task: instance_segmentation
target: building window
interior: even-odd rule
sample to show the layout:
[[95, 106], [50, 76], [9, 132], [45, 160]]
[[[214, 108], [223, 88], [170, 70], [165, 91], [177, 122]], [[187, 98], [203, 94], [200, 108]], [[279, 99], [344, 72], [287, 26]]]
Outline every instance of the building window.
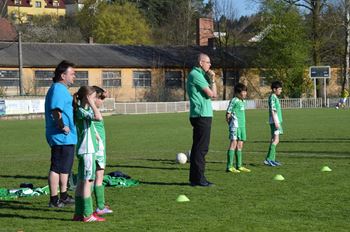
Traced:
[[181, 88], [182, 86], [182, 72], [180, 71], [165, 71], [165, 86], [171, 88]]
[[19, 0], [14, 0], [14, 4], [16, 5], [20, 5], [21, 3], [21, 1]]
[[59, 7], [59, 1], [58, 0], [54, 0], [53, 3], [53, 7]]
[[268, 82], [267, 77], [270, 75], [265, 71], [260, 71], [259, 76], [260, 87], [263, 87], [268, 86]]
[[35, 4], [36, 9], [37, 8], [41, 8], [41, 2], [40, 1], [36, 1]]
[[87, 86], [88, 84], [88, 71], [75, 71], [75, 74], [76, 78], [73, 85], [75, 87]]
[[14, 70], [0, 70], [0, 87], [18, 87], [19, 85], [19, 72]]
[[54, 73], [53, 71], [43, 70], [38, 70], [36, 71], [35, 72], [35, 86], [38, 87], [50, 87], [53, 82]]
[[103, 71], [102, 74], [102, 78], [103, 86], [106, 87], [120, 87], [121, 85], [121, 71]]
[[133, 74], [133, 83], [134, 87], [151, 87], [151, 72], [149, 71], [134, 71]]
[[235, 84], [239, 83], [239, 81], [240, 77], [239, 72], [238, 70], [227, 70], [226, 73], [226, 86], [232, 86], [237, 85]]

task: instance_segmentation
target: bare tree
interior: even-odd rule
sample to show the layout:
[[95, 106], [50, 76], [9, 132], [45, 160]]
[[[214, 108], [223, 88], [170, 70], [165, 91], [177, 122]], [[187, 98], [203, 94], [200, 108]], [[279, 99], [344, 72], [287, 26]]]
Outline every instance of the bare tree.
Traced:
[[[254, 17], [251, 17], [245, 22], [242, 25], [238, 26], [234, 23], [237, 22], [237, 11], [234, 6], [235, 1], [231, 0], [212, 0], [213, 8], [213, 15], [215, 26], [215, 47], [219, 50], [220, 58], [220, 63], [222, 67], [223, 77], [223, 100], [227, 99], [227, 85], [229, 84], [228, 77], [227, 62], [228, 64], [228, 57], [235, 57], [235, 53], [236, 46], [242, 44], [242, 35], [246, 28], [250, 26], [254, 21]], [[239, 75], [238, 68], [236, 62], [234, 62], [234, 69], [236, 76], [233, 81], [235, 86], [239, 81]], [[236, 57], [234, 61], [240, 58]]]
[[349, 76], [350, 60], [350, 0], [342, 0], [342, 4], [344, 11], [343, 16], [344, 14], [344, 23], [343, 25], [345, 29], [345, 49], [343, 65], [344, 65], [343, 77], [342, 86], [342, 91], [349, 85], [348, 80]]

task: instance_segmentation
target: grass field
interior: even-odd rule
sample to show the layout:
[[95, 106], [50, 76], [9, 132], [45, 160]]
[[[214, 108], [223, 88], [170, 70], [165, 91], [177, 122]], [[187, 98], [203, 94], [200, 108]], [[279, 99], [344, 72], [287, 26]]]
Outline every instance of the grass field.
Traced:
[[[224, 120], [224, 112], [216, 112], [213, 124], [210, 151], [207, 157], [206, 177], [217, 185], [211, 188], [191, 187], [187, 185], [189, 164], [181, 165], [174, 163], [175, 153], [188, 151], [191, 146], [191, 130], [187, 113], [150, 115], [134, 115], [105, 117], [107, 133], [108, 165], [106, 172], [119, 170], [142, 182], [140, 186], [127, 188], [106, 188], [106, 199], [115, 213], [107, 216], [107, 222], [87, 224], [71, 221], [74, 208], [52, 209], [47, 208], [49, 197], [44, 196], [29, 198], [21, 198], [16, 201], [0, 201], [0, 231], [260, 231], [350, 231], [350, 143], [349, 110], [319, 109], [308, 110], [284, 110], [284, 134], [277, 149], [277, 159], [285, 164], [280, 167], [267, 167], [262, 164], [268, 147], [269, 129], [267, 122], [267, 110], [247, 110], [247, 128], [248, 140], [245, 144], [243, 161], [252, 173], [229, 174], [225, 172], [226, 150], [228, 145], [227, 130]], [[0, 121], [0, 187], [17, 188], [21, 182], [30, 182], [37, 186], [45, 186], [49, 164], [49, 150], [44, 135], [44, 123], [41, 119], [31, 121]], [[178, 203], [174, 200], [181, 194], [185, 194], [191, 202]], [[324, 165], [328, 165], [333, 171], [328, 173], [319, 171]], [[282, 174], [286, 181], [276, 181], [272, 178], [277, 174]]]

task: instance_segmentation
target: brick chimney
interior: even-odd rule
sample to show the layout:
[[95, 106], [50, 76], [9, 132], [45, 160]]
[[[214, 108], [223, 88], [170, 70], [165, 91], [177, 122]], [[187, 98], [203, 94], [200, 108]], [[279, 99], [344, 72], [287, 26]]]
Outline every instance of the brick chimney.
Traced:
[[197, 45], [202, 46], [208, 46], [208, 41], [209, 39], [214, 37], [214, 28], [213, 19], [211, 18], [199, 18], [197, 21]]

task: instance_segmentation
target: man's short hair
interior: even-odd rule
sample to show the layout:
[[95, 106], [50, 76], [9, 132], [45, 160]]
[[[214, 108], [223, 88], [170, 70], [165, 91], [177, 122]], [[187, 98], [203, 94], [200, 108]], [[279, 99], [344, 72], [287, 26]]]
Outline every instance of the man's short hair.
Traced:
[[279, 81], [275, 81], [271, 83], [271, 89], [274, 90], [272, 89], [282, 88], [282, 83]]
[[239, 83], [234, 86], [234, 90], [235, 94], [241, 93], [243, 91], [247, 91], [247, 86], [241, 83]]
[[201, 62], [204, 57], [208, 57], [209, 59], [209, 56], [208, 55], [204, 53], [200, 53], [197, 58], [198, 65], [200, 62], [200, 60]]
[[73, 67], [74, 67], [74, 64], [68, 61], [64, 60], [60, 62], [57, 66], [54, 72], [53, 82], [55, 83], [60, 81], [61, 79], [61, 75], [66, 72], [68, 68]]

